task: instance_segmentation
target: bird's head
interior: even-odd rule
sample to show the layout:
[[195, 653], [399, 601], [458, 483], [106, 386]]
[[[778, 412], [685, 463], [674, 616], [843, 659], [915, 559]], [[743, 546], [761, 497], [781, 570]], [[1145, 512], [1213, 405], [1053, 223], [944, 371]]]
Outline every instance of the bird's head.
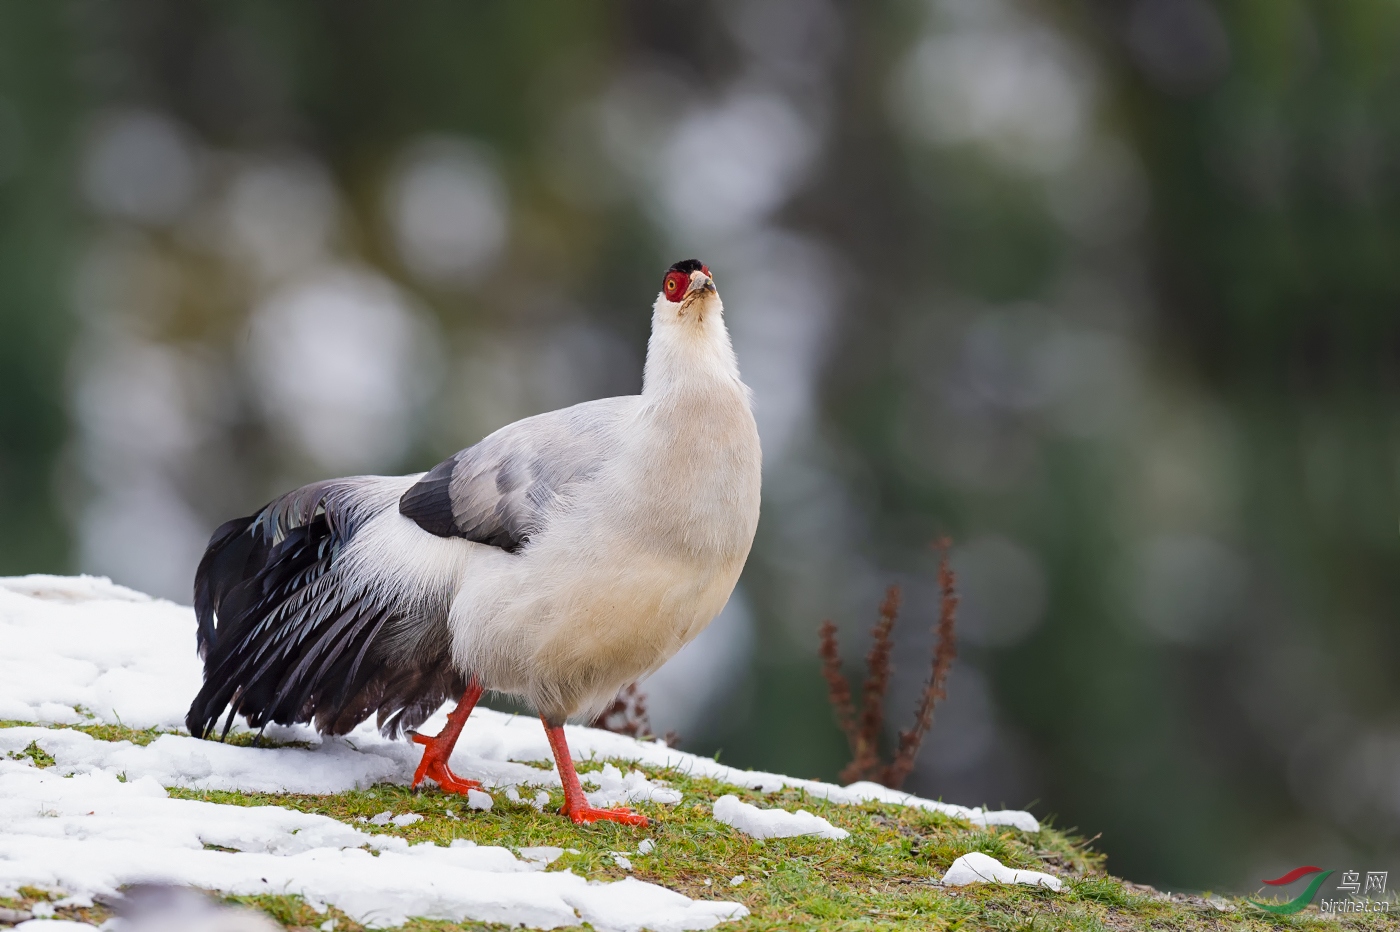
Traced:
[[680, 373], [711, 372], [738, 383], [737, 363], [725, 324], [723, 306], [709, 268], [696, 259], [686, 259], [676, 263], [667, 270], [653, 309], [652, 333], [649, 343], [644, 383], [649, 391], [658, 386], [673, 384]]
[[676, 263], [669, 268], [664, 278], [658, 301], [658, 310], [664, 309], [671, 311], [679, 318], [685, 318], [693, 312], [697, 319], [703, 319], [708, 308], [718, 304], [717, 292], [709, 268], [696, 259], [686, 259]]

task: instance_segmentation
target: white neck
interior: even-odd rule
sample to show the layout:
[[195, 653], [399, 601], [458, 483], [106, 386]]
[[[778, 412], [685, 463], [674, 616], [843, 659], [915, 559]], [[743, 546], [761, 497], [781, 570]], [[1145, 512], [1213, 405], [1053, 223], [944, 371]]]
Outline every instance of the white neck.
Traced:
[[664, 397], [714, 391], [717, 386], [730, 387], [742, 393], [747, 402], [748, 391], [740, 380], [738, 365], [723, 318], [723, 306], [717, 294], [709, 294], [683, 305], [658, 296], [653, 311], [653, 323], [644, 371], [643, 396], [656, 399]]

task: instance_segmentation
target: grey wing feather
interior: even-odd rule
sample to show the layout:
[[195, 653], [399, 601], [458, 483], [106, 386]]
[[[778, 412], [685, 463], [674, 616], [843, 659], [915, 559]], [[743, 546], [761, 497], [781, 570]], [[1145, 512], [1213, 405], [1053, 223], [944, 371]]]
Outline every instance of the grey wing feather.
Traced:
[[427, 532], [444, 537], [459, 537], [513, 552], [519, 551], [546, 524], [549, 514], [602, 468], [616, 448], [625, 416], [637, 399], [633, 396], [594, 401], [514, 422], [439, 464], [402, 496], [398, 509]]

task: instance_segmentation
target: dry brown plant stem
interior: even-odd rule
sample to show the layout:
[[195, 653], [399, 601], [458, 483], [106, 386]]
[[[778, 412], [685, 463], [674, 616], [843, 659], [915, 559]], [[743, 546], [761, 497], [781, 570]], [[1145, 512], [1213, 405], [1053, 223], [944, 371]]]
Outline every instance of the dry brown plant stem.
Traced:
[[[622, 689], [614, 700], [613, 704], [594, 721], [595, 727], [636, 738], [655, 738], [646, 705], [646, 694], [640, 690], [637, 684], [633, 683]], [[661, 739], [668, 747], [675, 748], [680, 744], [680, 736], [674, 731], [668, 731]]]
[[611, 705], [595, 721], [594, 726], [602, 729], [636, 738], [653, 737], [646, 705], [646, 697], [634, 682], [623, 688], [618, 694]]
[[838, 724], [847, 737], [853, 760], [839, 775], [844, 784], [868, 779], [894, 789], [902, 785], [912, 770], [923, 739], [932, 726], [935, 708], [946, 695], [946, 679], [956, 653], [955, 623], [958, 600], [955, 576], [949, 564], [949, 541], [945, 536], [933, 544], [940, 554], [938, 576], [941, 600], [930, 673], [920, 697], [911, 726], [899, 733], [891, 763], [882, 763], [878, 744], [885, 720], [884, 707], [892, 670], [893, 632], [901, 602], [898, 586], [888, 588], [872, 632], [872, 646], [867, 657], [867, 676], [863, 685], [859, 715], [855, 708], [851, 688], [841, 668], [836, 625], [828, 619], [820, 628], [820, 651], [824, 676]]
[[934, 544], [940, 555], [938, 576], [941, 596], [939, 618], [931, 672], [920, 698], [913, 725], [908, 729], [900, 732], [894, 758], [887, 771], [885, 780], [879, 781], [887, 786], [900, 787], [911, 771], [923, 739], [932, 726], [935, 706], [945, 698], [947, 677], [956, 653], [956, 611], [959, 600], [956, 590], [956, 579], [949, 563], [950, 540], [944, 536]]
[[823, 663], [823, 674], [828, 686], [829, 697], [839, 726], [850, 742], [853, 755], [856, 747], [856, 733], [855, 712], [850, 684], [842, 672], [837, 637], [837, 626], [829, 619], [821, 624], [819, 653]]

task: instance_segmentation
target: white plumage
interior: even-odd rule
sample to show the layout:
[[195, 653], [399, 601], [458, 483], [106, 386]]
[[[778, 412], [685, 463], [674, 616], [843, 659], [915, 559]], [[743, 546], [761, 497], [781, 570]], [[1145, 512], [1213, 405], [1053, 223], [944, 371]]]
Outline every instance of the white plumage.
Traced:
[[[442, 736], [428, 740], [421, 772], [451, 790], [469, 784], [447, 771], [445, 757], [482, 688], [521, 696], [540, 712], [559, 758], [565, 718], [594, 716], [609, 704], [620, 688], [656, 669], [703, 629], [725, 605], [743, 568], [758, 521], [761, 462], [756, 428], [709, 270], [691, 259], [669, 269], [654, 307], [642, 394], [588, 402], [510, 424], [423, 475], [332, 480], [298, 490], [216, 531], [196, 578], [206, 678], [188, 718], [192, 733], [207, 734], [225, 707], [253, 723], [314, 720], [323, 731], [342, 732], [376, 711], [385, 731], [412, 729], [457, 689], [466, 694]], [[578, 820], [645, 821], [627, 812], [590, 810], [565, 778], [566, 812]]]

